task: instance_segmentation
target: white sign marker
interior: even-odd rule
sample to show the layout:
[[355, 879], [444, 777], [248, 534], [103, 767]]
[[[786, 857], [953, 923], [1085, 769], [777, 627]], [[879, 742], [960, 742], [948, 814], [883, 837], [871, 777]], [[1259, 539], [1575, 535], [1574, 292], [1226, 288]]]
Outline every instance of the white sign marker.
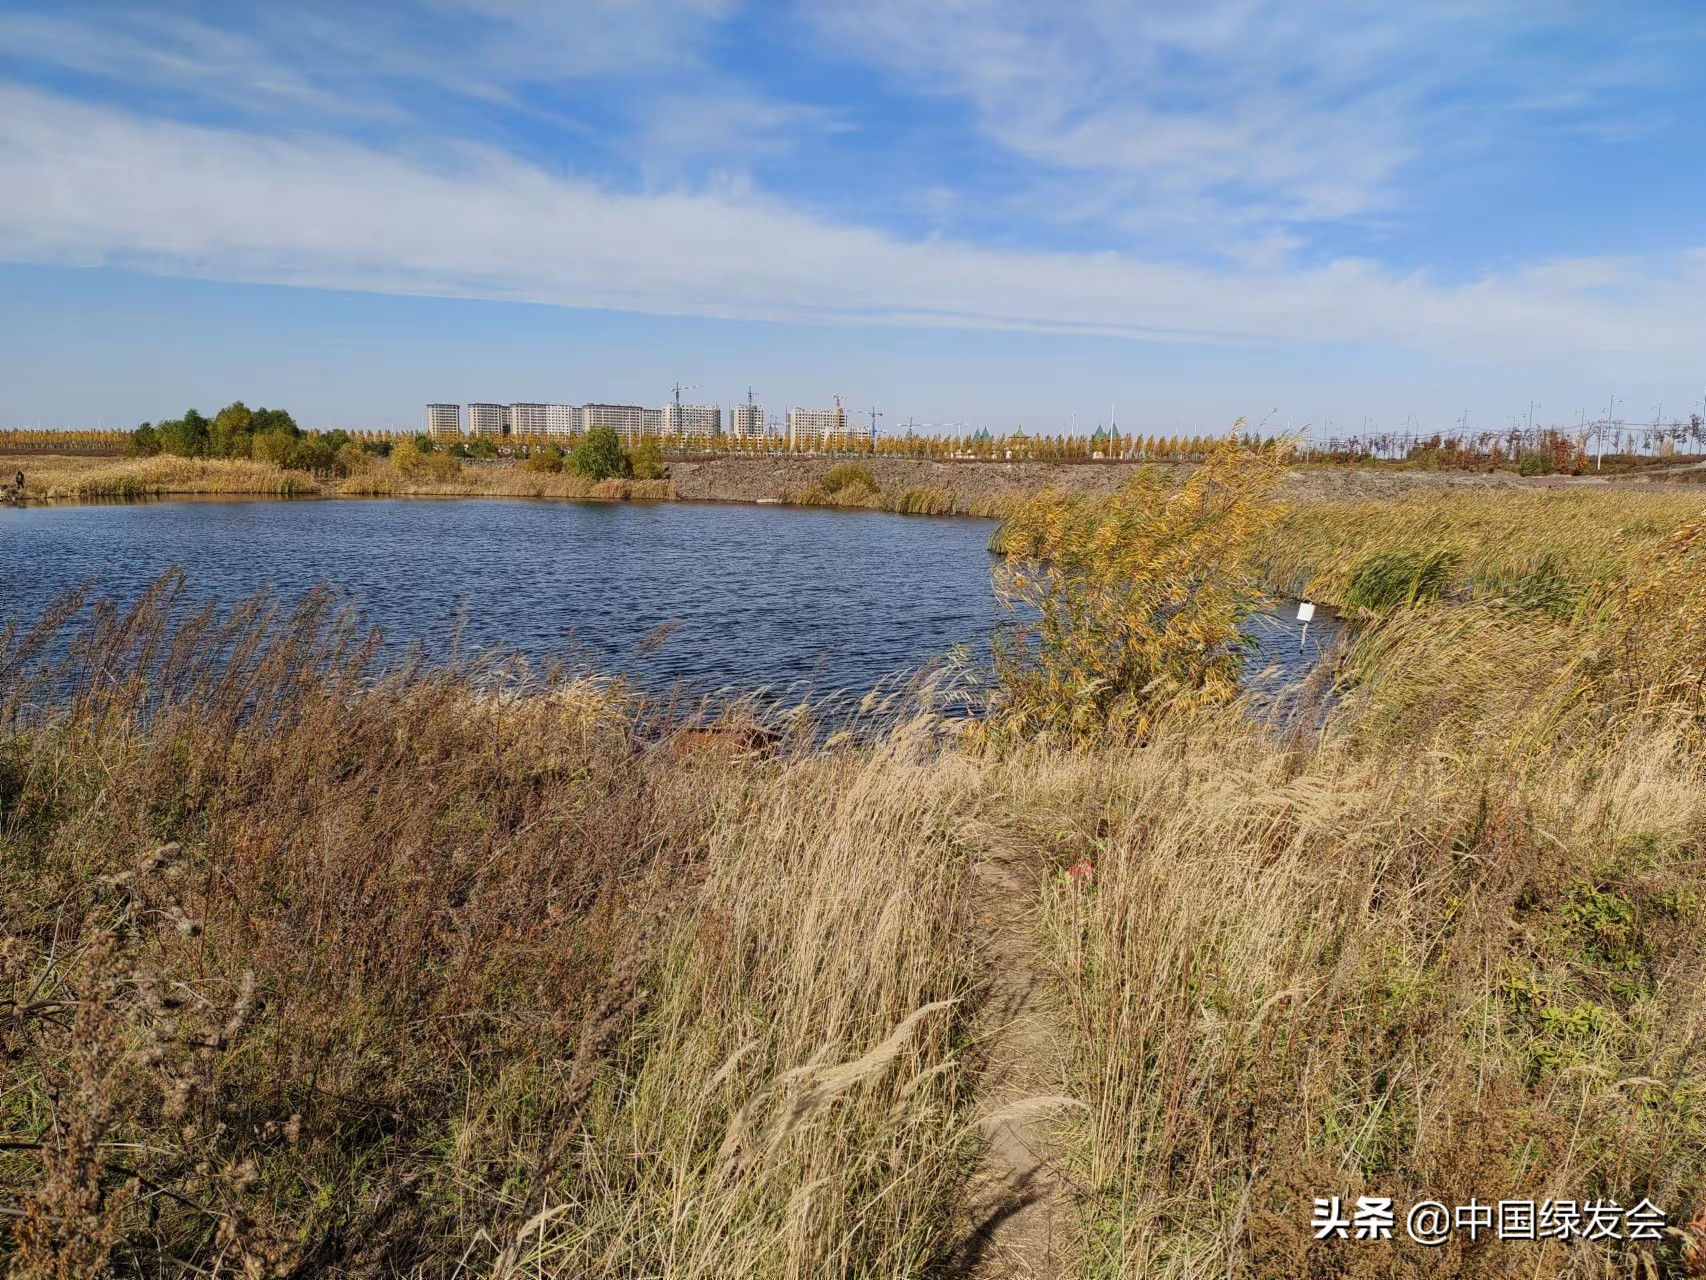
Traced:
[[1315, 607], [1311, 602], [1303, 601], [1299, 603], [1297, 618], [1303, 624], [1300, 636], [1300, 652], [1306, 645], [1306, 641], [1308, 626], [1314, 615]]

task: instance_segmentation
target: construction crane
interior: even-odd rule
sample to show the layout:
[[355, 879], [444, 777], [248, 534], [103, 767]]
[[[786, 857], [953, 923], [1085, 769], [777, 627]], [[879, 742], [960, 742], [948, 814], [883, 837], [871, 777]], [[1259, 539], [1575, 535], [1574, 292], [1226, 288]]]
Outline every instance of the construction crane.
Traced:
[[869, 433], [870, 442], [874, 448], [877, 437], [877, 419], [883, 416], [873, 405], [869, 411], [870, 422]]

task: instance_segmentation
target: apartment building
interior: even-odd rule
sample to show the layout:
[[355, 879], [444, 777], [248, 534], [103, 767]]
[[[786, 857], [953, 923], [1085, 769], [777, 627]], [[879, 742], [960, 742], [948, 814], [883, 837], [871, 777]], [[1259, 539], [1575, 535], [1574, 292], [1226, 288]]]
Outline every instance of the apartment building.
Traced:
[[517, 402], [507, 406], [512, 432], [517, 435], [543, 435], [545, 431], [545, 405], [541, 403], [525, 402]]
[[467, 408], [467, 431], [470, 436], [497, 439], [507, 434], [513, 420], [508, 406], [494, 403], [468, 403]]
[[562, 436], [575, 435], [578, 428], [579, 411], [577, 406], [565, 404], [545, 404], [545, 431], [547, 435]]
[[720, 436], [722, 432], [722, 416], [720, 406], [702, 405], [681, 405], [668, 403], [661, 409], [663, 434], [686, 436]]
[[[579, 408], [579, 425], [582, 433], [601, 428], [613, 429], [623, 440], [633, 440], [648, 431], [647, 414], [659, 414], [656, 410], [647, 410], [639, 406], [631, 405], [587, 404]], [[649, 429], [655, 434], [661, 425], [661, 414], [657, 424]]]
[[460, 404], [427, 404], [425, 415], [425, 433], [435, 438], [459, 437], [462, 433], [462, 412]]
[[509, 405], [513, 434], [526, 436], [575, 434], [578, 424], [578, 408], [570, 405], [532, 402], [519, 402]]
[[730, 429], [733, 436], [740, 440], [762, 440], [766, 434], [763, 406], [749, 402], [735, 404], [730, 411]]
[[789, 409], [787, 416], [787, 438], [790, 448], [812, 448], [821, 447], [829, 436], [843, 434], [847, 429], [845, 412], [839, 407], [831, 409], [809, 409], [796, 407]]

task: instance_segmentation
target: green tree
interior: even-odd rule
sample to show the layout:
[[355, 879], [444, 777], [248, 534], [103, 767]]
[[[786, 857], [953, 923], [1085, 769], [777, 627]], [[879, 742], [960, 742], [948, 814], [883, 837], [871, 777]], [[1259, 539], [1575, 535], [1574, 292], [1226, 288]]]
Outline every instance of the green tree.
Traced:
[[263, 407], [252, 412], [251, 430], [258, 435], [264, 432], [277, 432], [285, 434], [294, 439], [302, 434], [301, 429], [289, 413], [280, 409], [270, 409]]
[[649, 436], [642, 439], [632, 452], [630, 458], [630, 469], [635, 478], [643, 480], [663, 479], [667, 473], [661, 449], [655, 439]]
[[295, 437], [286, 431], [276, 431], [270, 430], [253, 435], [251, 447], [251, 456], [257, 461], [279, 466], [285, 465], [295, 444]]
[[573, 452], [573, 469], [579, 474], [596, 481], [614, 477], [627, 477], [631, 471], [630, 460], [623, 450], [619, 438], [613, 429], [600, 427], [590, 430]]
[[209, 421], [192, 408], [182, 418], [162, 422], [156, 429], [161, 448], [164, 452], [183, 457], [205, 456], [208, 450], [209, 436]]
[[316, 433], [303, 436], [295, 441], [291, 448], [286, 464], [290, 468], [317, 474], [323, 474], [333, 471], [336, 465], [336, 455], [323, 436]]
[[209, 434], [209, 454], [218, 457], [246, 457], [250, 455], [254, 414], [239, 400], [220, 410], [212, 421]]
[[126, 447], [126, 456], [139, 457], [153, 456], [160, 453], [162, 446], [157, 432], [151, 423], [144, 422], [131, 432]]

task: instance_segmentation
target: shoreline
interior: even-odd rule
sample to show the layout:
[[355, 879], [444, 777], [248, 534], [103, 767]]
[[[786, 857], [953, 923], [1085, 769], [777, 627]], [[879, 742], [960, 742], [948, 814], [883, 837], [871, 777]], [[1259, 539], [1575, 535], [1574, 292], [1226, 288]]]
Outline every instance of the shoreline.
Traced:
[[[1182, 478], [1193, 464], [1110, 461], [1071, 463], [1052, 462], [873, 458], [855, 461], [876, 482], [826, 492], [823, 478], [849, 460], [816, 457], [724, 458], [671, 462], [667, 480], [589, 482], [575, 475], [527, 473], [512, 463], [468, 465], [459, 477], [441, 481], [401, 476], [384, 463], [345, 479], [324, 479], [259, 463], [195, 459], [118, 459], [89, 455], [0, 455], [0, 474], [23, 470], [27, 479], [22, 503], [8, 495], [4, 506], [77, 505], [193, 499], [318, 499], [367, 497], [504, 498], [539, 501], [628, 501], [714, 503], [873, 510], [905, 514], [1003, 519], [1028, 496], [1048, 487], [1089, 496], [1110, 495], [1143, 466], [1158, 466]], [[1280, 495], [1290, 502], [1392, 501], [1423, 493], [1628, 491], [1652, 493], [1687, 489], [1688, 480], [1640, 477], [1523, 477], [1510, 473], [1407, 471], [1306, 464], [1287, 469]]]

